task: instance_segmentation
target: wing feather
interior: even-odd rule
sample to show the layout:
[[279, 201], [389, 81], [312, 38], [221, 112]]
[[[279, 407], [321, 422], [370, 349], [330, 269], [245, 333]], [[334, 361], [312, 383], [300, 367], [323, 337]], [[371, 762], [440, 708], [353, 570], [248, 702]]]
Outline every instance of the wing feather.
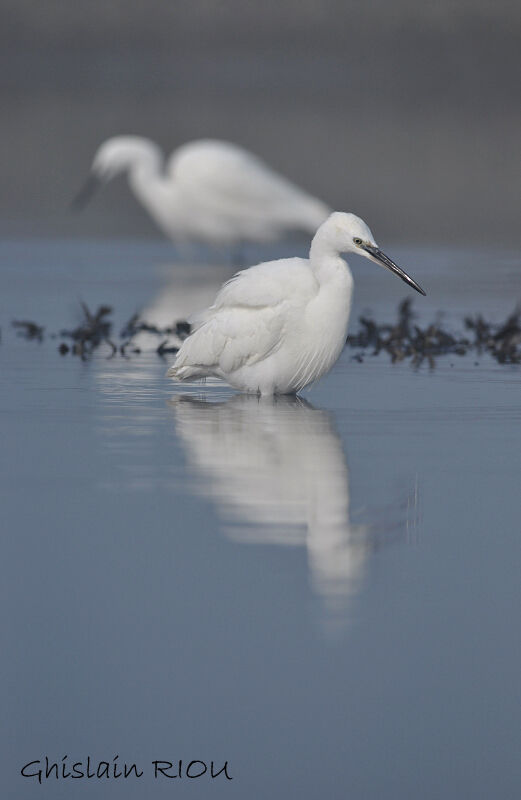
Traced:
[[285, 323], [284, 314], [277, 310], [266, 308], [221, 308], [208, 319], [189, 337], [183, 342], [173, 367], [205, 367], [215, 374], [229, 374], [247, 365], [251, 365], [265, 358], [273, 352], [283, 340], [283, 331]]
[[266, 358], [276, 350], [283, 341], [287, 326], [293, 324], [292, 311], [296, 313], [317, 291], [317, 281], [306, 260], [294, 258], [260, 264], [240, 272], [223, 286], [217, 296], [214, 304], [207, 310], [196, 316], [196, 330], [183, 342], [173, 368], [189, 367], [206, 367], [215, 374], [228, 374], [242, 367], [256, 363]]
[[268, 307], [274, 307], [292, 297], [301, 301], [309, 299], [318, 289], [318, 283], [306, 259], [292, 258], [262, 263], [239, 272], [223, 285], [217, 296], [212, 308], [237, 307], [255, 308]]

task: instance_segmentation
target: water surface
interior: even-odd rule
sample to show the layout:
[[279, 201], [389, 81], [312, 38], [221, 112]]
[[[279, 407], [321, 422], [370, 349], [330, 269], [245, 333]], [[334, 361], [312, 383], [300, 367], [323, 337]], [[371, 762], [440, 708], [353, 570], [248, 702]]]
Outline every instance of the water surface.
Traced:
[[[211, 383], [177, 388], [163, 377], [168, 364], [144, 337], [140, 356], [111, 358], [104, 347], [89, 361], [57, 354], [59, 340], [48, 335], [79, 321], [78, 302], [113, 304], [117, 329], [138, 308], [159, 324], [205, 303], [230, 268], [206, 263], [189, 268], [174, 264], [169, 246], [24, 241], [3, 244], [0, 251], [1, 389], [2, 458], [0, 479], [3, 557], [4, 725], [2, 776], [10, 798], [171, 796], [343, 798], [518, 798], [521, 650], [518, 631], [520, 541], [521, 407], [519, 401], [520, 367], [498, 366], [486, 356], [445, 357], [432, 370], [390, 365], [384, 355], [357, 363], [347, 349], [330, 375], [298, 399], [256, 400]], [[478, 309], [499, 321], [521, 296], [518, 259], [510, 253], [396, 247], [390, 251], [429, 292], [414, 302], [422, 323], [445, 309], [448, 323]], [[41, 785], [18, 774], [24, 763], [47, 756], [51, 759], [136, 761], [146, 773], [140, 780], [47, 780]], [[356, 289], [354, 317], [366, 307], [391, 320], [404, 287], [390, 275], [361, 263], [354, 265]], [[153, 780], [153, 759], [227, 762], [233, 779]], [[22, 341], [9, 326], [12, 318], [34, 319], [47, 327], [43, 343]]]

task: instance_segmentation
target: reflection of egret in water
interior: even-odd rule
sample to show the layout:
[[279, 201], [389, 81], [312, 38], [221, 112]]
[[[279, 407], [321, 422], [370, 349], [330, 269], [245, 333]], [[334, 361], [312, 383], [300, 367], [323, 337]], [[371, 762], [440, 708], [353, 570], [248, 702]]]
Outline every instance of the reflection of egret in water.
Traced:
[[239, 542], [306, 546], [311, 583], [330, 611], [340, 611], [350, 595], [356, 592], [363, 574], [366, 558], [374, 545], [369, 525], [354, 524], [350, 517], [349, 473], [341, 442], [328, 412], [316, 409], [300, 398], [261, 399], [239, 394], [224, 402], [209, 402], [184, 395], [176, 397], [170, 402], [175, 414], [177, 435], [185, 446], [190, 468], [195, 471], [196, 481], [191, 489], [213, 500], [225, 524], [225, 533]]

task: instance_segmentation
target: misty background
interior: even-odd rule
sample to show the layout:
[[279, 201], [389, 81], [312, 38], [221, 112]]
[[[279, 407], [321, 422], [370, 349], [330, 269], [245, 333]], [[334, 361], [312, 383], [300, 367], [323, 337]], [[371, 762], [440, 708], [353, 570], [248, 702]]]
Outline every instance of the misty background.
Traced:
[[443, 0], [431, 5], [412, 0], [357, 2], [335, 0], [265, 0], [261, 5], [235, 0], [91, 0], [84, 2], [1, 0], [0, 87], [2, 101], [0, 227], [5, 236], [120, 237], [161, 237], [120, 179], [107, 187], [79, 217], [69, 213], [68, 204], [84, 179], [97, 146], [110, 135], [132, 133], [154, 138], [168, 152], [185, 141], [201, 137], [227, 138], [255, 152], [281, 172], [337, 209], [354, 211], [367, 220], [380, 240], [494, 244], [519, 242], [520, 143], [521, 139], [520, 73], [521, 9], [515, 0]]

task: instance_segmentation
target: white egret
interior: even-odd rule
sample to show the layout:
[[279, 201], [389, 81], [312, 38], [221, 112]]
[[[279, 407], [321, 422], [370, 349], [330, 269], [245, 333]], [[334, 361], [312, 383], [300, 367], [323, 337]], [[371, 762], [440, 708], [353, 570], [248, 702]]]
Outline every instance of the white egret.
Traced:
[[174, 241], [200, 242], [211, 245], [235, 245], [244, 241], [257, 242], [273, 241], [292, 231], [302, 231], [312, 235], [330, 213], [330, 209], [323, 203], [278, 174], [256, 156], [232, 143], [210, 139], [189, 142], [176, 149], [166, 163], [159, 147], [150, 140], [135, 136], [117, 136], [104, 142], [95, 154], [89, 178], [73, 202], [74, 207], [81, 208], [90, 198], [96, 188], [121, 173], [127, 173], [131, 189], [161, 230]]
[[425, 294], [421, 287], [379, 249], [370, 230], [363, 220], [351, 213], [334, 212], [320, 227], [312, 240], [309, 259], [293, 258], [262, 263], [239, 272], [221, 288], [213, 305], [194, 319], [194, 331], [183, 343], [167, 375], [180, 381], [204, 378], [210, 376], [221, 378], [238, 390], [265, 395], [296, 393], [329, 371], [341, 353], [346, 340], [353, 285], [352, 273], [340, 253], [357, 253], [387, 268], [420, 293]]

